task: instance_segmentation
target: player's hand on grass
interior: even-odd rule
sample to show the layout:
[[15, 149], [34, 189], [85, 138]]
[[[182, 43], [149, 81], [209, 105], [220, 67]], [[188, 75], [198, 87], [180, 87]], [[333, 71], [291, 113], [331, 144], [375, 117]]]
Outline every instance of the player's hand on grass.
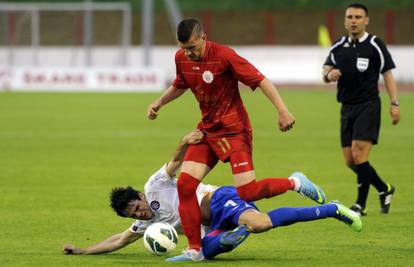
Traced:
[[158, 101], [156, 101], [152, 103], [148, 106], [147, 113], [147, 115], [148, 119], [153, 120], [157, 118], [158, 112], [161, 107], [161, 103]]
[[197, 129], [191, 132], [183, 137], [183, 143], [186, 144], [195, 144], [199, 143], [202, 139], [204, 135], [201, 131]]
[[287, 110], [284, 110], [279, 113], [279, 127], [280, 131], [285, 132], [293, 128], [294, 122], [295, 124], [295, 119], [293, 115]]
[[390, 113], [392, 121], [393, 126], [394, 125], [398, 124], [398, 123], [400, 120], [400, 110], [399, 106], [395, 106], [391, 105]]
[[83, 250], [80, 248], [75, 247], [75, 246], [69, 244], [65, 244], [67, 245], [64, 245], [63, 250], [64, 254], [77, 255], [79, 255], [83, 253]]

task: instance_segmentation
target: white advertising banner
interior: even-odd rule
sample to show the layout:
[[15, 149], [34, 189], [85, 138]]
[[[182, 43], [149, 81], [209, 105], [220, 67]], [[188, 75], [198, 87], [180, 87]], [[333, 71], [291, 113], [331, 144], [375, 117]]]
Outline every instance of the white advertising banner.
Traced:
[[89, 92], [93, 91], [102, 92], [158, 92], [164, 90], [166, 85], [165, 76], [162, 70], [153, 68], [98, 68], [94, 67], [88, 68], [79, 67], [73, 68], [66, 68], [58, 67], [54, 68], [48, 67], [26, 67], [4, 68], [0, 67], [0, 89], [4, 90], [19, 91], [68, 91]]
[[[40, 47], [36, 52], [38, 62], [34, 62], [33, 50], [29, 47], [21, 47], [13, 49], [0, 47], [0, 90], [29, 91], [130, 91], [144, 92], [165, 90], [167, 83], [175, 78], [176, 72], [174, 58], [177, 48], [173, 46], [158, 47], [154, 46], [151, 53], [152, 68], [141, 67], [143, 55], [143, 50], [140, 46], [129, 49], [129, 67], [119, 67], [119, 49], [115, 47], [100, 48], [96, 46], [93, 50], [93, 67], [84, 67], [84, 53], [83, 48], [74, 49], [66, 47]], [[243, 57], [247, 59], [253, 64], [269, 79], [278, 85], [289, 84], [304, 84], [323, 85], [321, 70], [329, 49], [312, 46], [237, 46], [233, 48]], [[414, 83], [414, 69], [411, 64], [414, 60], [414, 46], [390, 46], [389, 48], [397, 68], [393, 70], [393, 74], [398, 83]]]

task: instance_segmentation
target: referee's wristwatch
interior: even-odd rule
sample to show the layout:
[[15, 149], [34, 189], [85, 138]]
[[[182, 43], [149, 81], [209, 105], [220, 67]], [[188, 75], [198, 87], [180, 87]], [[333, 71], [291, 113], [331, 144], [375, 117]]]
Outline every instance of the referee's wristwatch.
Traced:
[[398, 107], [400, 106], [400, 102], [397, 100], [393, 101], [391, 101], [391, 106]]

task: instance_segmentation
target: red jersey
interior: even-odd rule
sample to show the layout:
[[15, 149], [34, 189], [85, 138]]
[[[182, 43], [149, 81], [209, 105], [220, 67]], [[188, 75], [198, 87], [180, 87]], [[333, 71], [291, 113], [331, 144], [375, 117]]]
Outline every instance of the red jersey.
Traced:
[[173, 83], [174, 87], [180, 89], [186, 89], [190, 87], [198, 102], [202, 115], [202, 119], [198, 126], [199, 129], [207, 133], [220, 135], [236, 133], [247, 130], [250, 131], [251, 127], [247, 112], [243, 104], [238, 87], [238, 80], [254, 90], [265, 77], [250, 63], [245, 59], [239, 56], [235, 51], [228, 47], [213, 42], [207, 41], [204, 56], [200, 61], [191, 61], [185, 55], [183, 50], [178, 50], [175, 57], [176, 69], [176, 78]]

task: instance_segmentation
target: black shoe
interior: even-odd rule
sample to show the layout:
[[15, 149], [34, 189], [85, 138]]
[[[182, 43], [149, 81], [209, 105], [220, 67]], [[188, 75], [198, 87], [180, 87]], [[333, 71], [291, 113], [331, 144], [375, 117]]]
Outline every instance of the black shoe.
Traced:
[[392, 198], [393, 195], [395, 191], [395, 187], [389, 184], [387, 184], [388, 188], [386, 192], [381, 192], [379, 195], [381, 208], [380, 212], [384, 214], [388, 214], [390, 209]]
[[366, 216], [367, 214], [367, 209], [364, 207], [360, 207], [362, 206], [356, 203], [354, 205], [350, 207], [351, 210], [355, 212], [360, 216]]

